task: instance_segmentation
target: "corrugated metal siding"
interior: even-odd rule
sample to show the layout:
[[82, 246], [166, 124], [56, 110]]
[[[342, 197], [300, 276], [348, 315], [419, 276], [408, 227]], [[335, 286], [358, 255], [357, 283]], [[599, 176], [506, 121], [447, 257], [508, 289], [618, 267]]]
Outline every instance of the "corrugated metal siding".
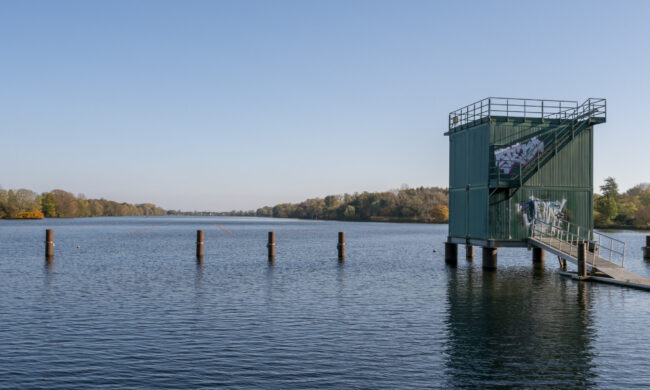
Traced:
[[[450, 213], [449, 236], [460, 237], [487, 238], [487, 209], [489, 158], [489, 143], [490, 125], [486, 123], [450, 135]], [[468, 194], [467, 188], [468, 184], [471, 189]]]
[[549, 122], [541, 123], [538, 121], [512, 121], [508, 122], [500, 121], [491, 124], [490, 135], [490, 145], [509, 145], [528, 137], [533, 133], [534, 133], [553, 128], [555, 125]]
[[484, 239], [488, 239], [488, 208], [487, 199], [489, 194], [487, 187], [482, 187], [480, 188], [472, 188], [469, 192], [469, 214], [468, 218], [469, 222], [468, 224], [469, 236], [473, 238]]
[[[469, 184], [473, 186], [480, 185], [487, 185], [488, 183], [489, 166], [490, 158], [489, 144], [490, 128], [488, 123], [471, 128], [469, 131], [469, 142], [467, 159], [468, 157]], [[487, 197], [483, 200], [487, 203]]]
[[528, 186], [561, 187], [570, 187], [593, 188], [591, 170], [592, 146], [592, 138], [593, 134], [592, 127], [584, 130], [579, 134], [561, 150], [524, 184]]
[[450, 135], [450, 164], [451, 168], [450, 173], [450, 188], [462, 188], [464, 189], [467, 183], [467, 153], [468, 147], [467, 143], [468, 131], [461, 131], [461, 132]]
[[510, 234], [511, 217], [510, 212], [510, 203], [509, 199], [511, 191], [512, 190], [506, 189], [495, 192], [490, 198], [489, 203], [489, 238], [494, 239], [507, 240], [512, 238]]
[[465, 237], [467, 233], [466, 225], [467, 213], [466, 215], [467, 192], [464, 187], [463, 189], [451, 189], [449, 196], [450, 202], [449, 235], [455, 237]]
[[450, 135], [450, 217], [449, 236], [499, 240], [525, 240], [528, 236], [528, 230], [523, 219], [523, 210], [532, 197], [540, 201], [565, 201], [563, 218], [568, 218], [571, 222], [587, 228], [593, 227], [593, 180], [592, 176], [593, 128], [585, 129], [561, 150], [520, 188], [498, 190], [488, 201], [489, 191], [488, 187], [489, 171], [493, 158], [491, 151], [494, 144], [509, 145], [529, 137], [534, 133], [552, 128], [558, 125], [551, 122], [517, 121], [494, 121], [489, 124], [482, 124]]

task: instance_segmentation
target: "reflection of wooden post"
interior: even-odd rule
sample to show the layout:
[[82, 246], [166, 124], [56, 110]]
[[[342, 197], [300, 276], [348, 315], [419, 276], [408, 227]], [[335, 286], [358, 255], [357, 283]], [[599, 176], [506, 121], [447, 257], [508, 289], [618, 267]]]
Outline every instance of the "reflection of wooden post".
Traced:
[[445, 242], [445, 263], [451, 265], [456, 265], [457, 263], [457, 244], [449, 242]]
[[199, 259], [203, 258], [204, 252], [204, 231], [202, 230], [197, 230], [196, 254], [196, 255]]
[[578, 276], [581, 277], [586, 277], [587, 275], [587, 267], [586, 260], [587, 248], [587, 244], [584, 242], [579, 242], [578, 245]]
[[275, 232], [268, 232], [268, 241], [267, 245], [268, 251], [268, 260], [272, 262], [273, 260], [274, 262], [275, 254]]
[[45, 251], [45, 255], [48, 259], [53, 257], [54, 255], [54, 241], [53, 230], [51, 229], [46, 229]]
[[338, 252], [338, 257], [339, 261], [344, 261], [345, 257], [345, 232], [339, 232], [338, 235], [338, 242], [337, 246]]

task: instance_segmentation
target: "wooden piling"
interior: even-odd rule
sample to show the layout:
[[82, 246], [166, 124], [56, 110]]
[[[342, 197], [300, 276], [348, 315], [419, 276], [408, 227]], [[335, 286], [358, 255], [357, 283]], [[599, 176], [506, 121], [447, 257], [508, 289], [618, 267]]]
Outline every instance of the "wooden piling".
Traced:
[[267, 245], [268, 251], [268, 259], [270, 262], [274, 261], [275, 257], [275, 245], [276, 247], [275, 240], [275, 232], [268, 232], [268, 241]]
[[339, 261], [344, 261], [345, 257], [345, 232], [339, 232], [338, 235], [338, 242], [337, 246], [338, 252], [338, 257]]
[[50, 259], [53, 258], [54, 254], [54, 233], [52, 229], [46, 229], [45, 248], [45, 254], [46, 258]]
[[578, 277], [587, 277], [587, 265], [586, 260], [588, 251], [587, 248], [587, 243], [585, 242], [579, 242], [578, 245]]
[[539, 263], [543, 264], [545, 261], [545, 250], [541, 248], [535, 247], [533, 247], [532, 256], [533, 262], [535, 263]]
[[466, 260], [469, 261], [473, 261], [474, 255], [474, 249], [473, 245], [468, 244], [464, 247], [466, 247]]
[[482, 268], [485, 270], [497, 270], [497, 261], [498, 257], [497, 252], [497, 248], [482, 247]]
[[196, 252], [196, 254], [197, 258], [202, 259], [204, 254], [204, 231], [202, 230], [197, 230]]
[[643, 258], [646, 260], [650, 260], [650, 236], [646, 236], [646, 245], [643, 249]]
[[599, 254], [599, 249], [596, 244], [595, 242], [591, 242], [591, 240], [588, 244], [588, 250], [589, 252], [594, 254], [594, 256], [598, 256]]
[[449, 242], [445, 242], [445, 263], [451, 265], [456, 265], [457, 263], [457, 255], [458, 249], [457, 244]]

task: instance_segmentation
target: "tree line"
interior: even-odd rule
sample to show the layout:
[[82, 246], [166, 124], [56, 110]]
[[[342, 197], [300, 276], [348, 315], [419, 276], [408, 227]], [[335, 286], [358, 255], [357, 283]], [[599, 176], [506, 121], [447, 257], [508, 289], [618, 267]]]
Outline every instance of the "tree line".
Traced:
[[226, 214], [236, 216], [252, 216], [286, 218], [363, 221], [444, 223], [448, 221], [449, 212], [448, 207], [448, 190], [436, 187], [429, 187], [409, 188], [403, 185], [401, 189], [382, 192], [367, 192], [338, 195], [329, 195], [322, 198], [309, 199], [299, 203], [284, 203], [273, 206], [266, 206], [256, 210], [242, 211], [231, 211]]
[[167, 215], [165, 210], [149, 203], [137, 204], [121, 203], [104, 199], [87, 199], [82, 193], [76, 196], [71, 193], [58, 189], [39, 194], [27, 189], [7, 190], [0, 188], [0, 218], [14, 219], [19, 218], [57, 218], [91, 217], [100, 216], [134, 216]]
[[608, 177], [600, 188], [601, 194], [594, 194], [594, 226], [603, 228], [616, 226], [623, 227], [629, 227], [646, 228], [650, 227], [650, 183], [642, 183], [635, 186], [622, 193], [619, 192], [618, 185], [613, 177]]

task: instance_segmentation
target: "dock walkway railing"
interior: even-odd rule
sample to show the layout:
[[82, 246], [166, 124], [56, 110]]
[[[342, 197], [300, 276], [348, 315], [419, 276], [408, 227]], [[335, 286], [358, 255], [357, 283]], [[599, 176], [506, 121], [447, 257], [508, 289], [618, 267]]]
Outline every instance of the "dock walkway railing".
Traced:
[[601, 259], [624, 267], [626, 247], [626, 243], [622, 241], [596, 231], [583, 228], [577, 225], [563, 220], [557, 219], [551, 223], [534, 218], [530, 228], [530, 237], [544, 242], [554, 247], [560, 251], [576, 258], [578, 257], [578, 244], [584, 242], [588, 244], [588, 251], [586, 254], [586, 262], [593, 267]]

